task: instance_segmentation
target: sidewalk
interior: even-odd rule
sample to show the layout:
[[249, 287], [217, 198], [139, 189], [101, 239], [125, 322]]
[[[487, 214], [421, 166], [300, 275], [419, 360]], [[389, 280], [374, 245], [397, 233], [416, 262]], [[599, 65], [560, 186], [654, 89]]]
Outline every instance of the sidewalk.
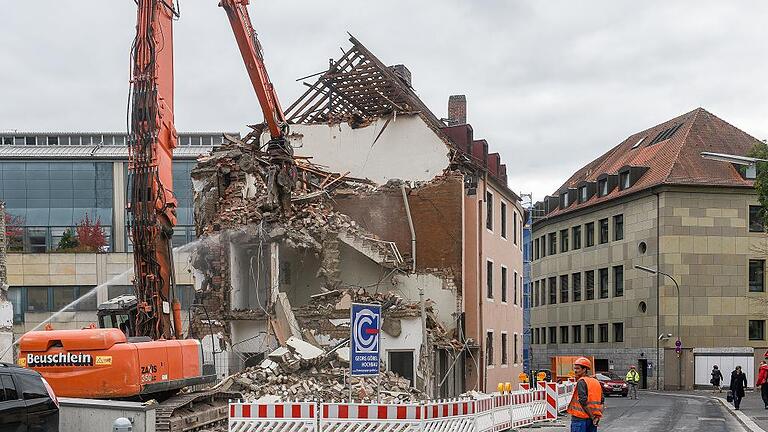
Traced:
[[713, 394], [711, 390], [696, 390], [698, 391], [678, 392], [663, 392], [671, 394], [689, 394], [694, 396], [714, 398], [718, 399], [745, 427], [753, 432], [768, 432], [768, 411], [765, 407], [761, 398], [759, 391], [747, 391], [745, 396], [740, 403], [740, 410], [735, 410], [733, 404], [726, 401], [727, 390], [725, 390], [721, 393], [717, 393]]

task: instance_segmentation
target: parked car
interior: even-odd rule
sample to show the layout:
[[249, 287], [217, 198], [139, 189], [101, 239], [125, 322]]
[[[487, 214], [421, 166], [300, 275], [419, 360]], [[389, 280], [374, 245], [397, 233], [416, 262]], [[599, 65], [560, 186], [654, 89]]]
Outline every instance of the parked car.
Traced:
[[11, 364], [0, 363], [0, 431], [7, 432], [59, 432], [59, 403], [51, 387], [39, 373], [33, 370], [16, 366]]
[[605, 396], [616, 395], [620, 395], [624, 397], [628, 397], [628, 386], [623, 378], [622, 378], [612, 371], [607, 371], [603, 372], [597, 372], [594, 377], [600, 382]]

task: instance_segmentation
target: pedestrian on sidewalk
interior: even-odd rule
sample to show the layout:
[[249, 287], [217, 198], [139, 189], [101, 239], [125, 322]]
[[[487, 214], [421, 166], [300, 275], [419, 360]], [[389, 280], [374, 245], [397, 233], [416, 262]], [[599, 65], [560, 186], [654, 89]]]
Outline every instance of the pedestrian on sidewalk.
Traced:
[[722, 393], [721, 383], [723, 380], [723, 376], [717, 365], [714, 365], [711, 373], [712, 379], [711, 377], [710, 383], [714, 386], [713, 393], [716, 391]]
[[745, 391], [747, 384], [746, 375], [742, 371], [741, 366], [736, 366], [735, 370], [731, 373], [731, 379], [729, 388], [732, 393], [733, 397], [733, 402], [735, 410], [739, 410], [741, 400], [745, 395]]
[[761, 396], [765, 406], [765, 409], [768, 409], [768, 363], [764, 360], [762, 360], [759, 369], [758, 378], [756, 383], [756, 387], [760, 387], [761, 392]]
[[575, 360], [573, 367], [574, 373], [577, 380], [576, 389], [573, 393], [572, 397], [566, 411], [571, 415], [571, 432], [597, 432], [597, 428], [603, 413], [604, 398], [600, 381], [588, 375], [592, 367], [591, 361], [584, 357], [581, 357]]
[[631, 365], [629, 370], [625, 378], [625, 382], [629, 385], [629, 394], [630, 398], [637, 400], [638, 396], [637, 388], [640, 380], [640, 376], [636, 369], [635, 365]]

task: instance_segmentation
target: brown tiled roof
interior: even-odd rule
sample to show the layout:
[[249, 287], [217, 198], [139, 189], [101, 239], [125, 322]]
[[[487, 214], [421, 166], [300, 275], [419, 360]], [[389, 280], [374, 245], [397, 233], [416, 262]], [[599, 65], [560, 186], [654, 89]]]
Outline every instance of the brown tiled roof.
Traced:
[[[631, 187], [623, 190], [616, 188], [606, 196], [600, 197], [595, 195], [584, 203], [576, 202], [565, 209], [555, 209], [546, 216], [556, 216], [663, 184], [678, 185], [709, 185], [743, 187], [752, 187], [753, 181], [744, 179], [733, 165], [729, 163], [704, 159], [699, 154], [704, 151], [746, 156], [758, 140], [702, 108], [698, 108], [690, 112], [630, 136], [618, 145], [577, 171], [553, 195], [568, 188], [575, 188], [583, 182], [595, 182], [601, 174], [616, 174], [624, 166], [645, 167], [649, 168]], [[679, 125], [678, 130], [669, 138], [653, 143], [659, 134]], [[632, 149], [642, 138], [642, 144]]]

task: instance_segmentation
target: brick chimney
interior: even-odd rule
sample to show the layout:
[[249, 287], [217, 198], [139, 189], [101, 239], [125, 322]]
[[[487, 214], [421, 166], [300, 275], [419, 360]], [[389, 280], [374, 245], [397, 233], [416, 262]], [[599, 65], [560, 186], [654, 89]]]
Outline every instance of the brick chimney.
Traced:
[[407, 86], [412, 88], [412, 75], [409, 69], [405, 65], [401, 64], [390, 66], [391, 69]]
[[453, 126], [466, 124], [466, 95], [450, 95], [448, 102], [448, 126]]

